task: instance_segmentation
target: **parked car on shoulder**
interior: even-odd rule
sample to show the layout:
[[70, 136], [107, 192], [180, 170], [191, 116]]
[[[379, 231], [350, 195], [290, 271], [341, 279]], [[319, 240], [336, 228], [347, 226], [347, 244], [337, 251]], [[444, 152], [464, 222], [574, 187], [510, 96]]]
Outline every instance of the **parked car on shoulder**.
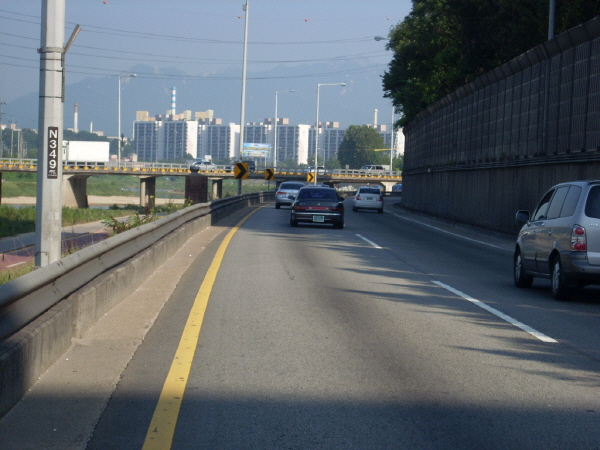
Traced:
[[353, 211], [357, 211], [360, 209], [364, 209], [375, 210], [379, 213], [383, 213], [384, 203], [384, 198], [380, 188], [371, 186], [363, 186], [358, 188], [353, 200]]
[[576, 289], [592, 284], [600, 284], [600, 180], [596, 181], [577, 181], [558, 184], [545, 193], [533, 213], [523, 210], [517, 212], [516, 217], [518, 223], [522, 225], [515, 246], [513, 272], [515, 285], [520, 288], [530, 288], [535, 277], [551, 279], [551, 291], [554, 298], [561, 299], [569, 298]]
[[293, 201], [291, 206], [290, 225], [296, 228], [300, 223], [323, 224], [332, 224], [334, 228], [344, 228], [344, 205], [343, 200], [334, 188], [323, 186], [305, 186], [299, 190], [296, 196], [290, 196]]
[[191, 172], [195, 172], [204, 171], [213, 172], [217, 169], [216, 165], [211, 162], [213, 161], [209, 161], [201, 159], [196, 159], [191, 163], [189, 168]]
[[306, 183], [290, 181], [282, 182], [277, 189], [275, 197], [275, 208], [279, 210], [282, 205], [291, 205], [293, 201], [290, 197], [291, 196], [295, 197], [300, 189], [305, 186]]

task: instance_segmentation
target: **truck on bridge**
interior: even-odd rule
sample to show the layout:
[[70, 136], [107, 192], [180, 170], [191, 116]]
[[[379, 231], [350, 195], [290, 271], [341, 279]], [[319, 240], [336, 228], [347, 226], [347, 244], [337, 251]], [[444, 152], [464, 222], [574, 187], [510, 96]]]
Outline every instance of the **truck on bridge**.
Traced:
[[69, 165], [87, 165], [88, 162], [108, 162], [110, 158], [109, 155], [109, 149], [110, 143], [102, 141], [63, 141], [62, 158], [64, 164]]

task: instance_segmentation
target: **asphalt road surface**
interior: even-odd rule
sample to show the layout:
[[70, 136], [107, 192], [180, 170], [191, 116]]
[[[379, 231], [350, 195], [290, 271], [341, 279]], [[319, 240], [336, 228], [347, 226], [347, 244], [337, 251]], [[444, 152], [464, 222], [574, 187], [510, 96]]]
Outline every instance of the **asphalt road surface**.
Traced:
[[[518, 290], [512, 283], [512, 239], [446, 224], [387, 205], [385, 213], [353, 212], [347, 199], [346, 227], [342, 231], [319, 225], [290, 228], [288, 208], [276, 210], [272, 204], [254, 210], [238, 228], [212, 228], [212, 236], [191, 260], [119, 375], [114, 390], [91, 423], [82, 411], [80, 426], [72, 416], [68, 425], [60, 422], [60, 411], [92, 400], [93, 380], [62, 396], [49, 388], [32, 390], [32, 399], [0, 423], [0, 448], [185, 449], [600, 449], [600, 288], [586, 288], [568, 303], [551, 299], [547, 280], [536, 280], [532, 289]], [[25, 422], [27, 406], [39, 408], [43, 402], [54, 404], [55, 430], [47, 418], [38, 437], [27, 437]], [[108, 366], [118, 355], [98, 356], [100, 366]]]

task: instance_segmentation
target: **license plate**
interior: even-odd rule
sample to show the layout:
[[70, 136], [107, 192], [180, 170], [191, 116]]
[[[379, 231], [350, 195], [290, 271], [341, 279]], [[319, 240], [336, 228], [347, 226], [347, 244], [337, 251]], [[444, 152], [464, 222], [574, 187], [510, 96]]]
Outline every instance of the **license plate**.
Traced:
[[321, 215], [314, 215], [313, 218], [313, 222], [318, 222], [323, 223], [325, 219], [325, 217]]
[[366, 199], [365, 200], [369, 201], [373, 201], [373, 197], [368, 196], [364, 198]]

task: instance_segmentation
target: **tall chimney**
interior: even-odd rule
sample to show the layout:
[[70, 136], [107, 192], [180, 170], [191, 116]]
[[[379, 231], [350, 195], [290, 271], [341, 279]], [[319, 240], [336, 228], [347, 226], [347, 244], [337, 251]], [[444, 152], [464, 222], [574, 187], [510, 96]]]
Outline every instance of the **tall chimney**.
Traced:
[[171, 113], [172, 117], [175, 116], [176, 112], [176, 87], [172, 87], [172, 92], [171, 109]]
[[376, 128], [378, 124], [378, 109], [375, 109], [374, 112], [374, 128]]
[[93, 133], [93, 122], [90, 122], [90, 133]]
[[74, 105], [74, 122], [73, 129], [74, 133], [78, 133], [78, 105], [76, 102]]

